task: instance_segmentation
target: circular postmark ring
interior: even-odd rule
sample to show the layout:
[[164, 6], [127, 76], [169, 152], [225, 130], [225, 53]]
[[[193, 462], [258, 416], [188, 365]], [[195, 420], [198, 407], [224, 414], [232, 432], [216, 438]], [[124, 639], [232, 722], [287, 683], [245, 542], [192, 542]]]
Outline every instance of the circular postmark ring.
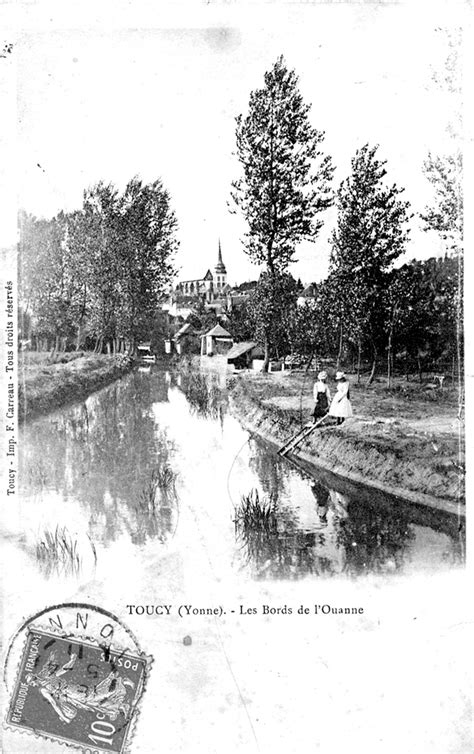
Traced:
[[6, 676], [9, 662], [15, 642], [19, 639], [21, 640], [21, 634], [36, 621], [43, 619], [51, 613], [66, 609], [77, 610], [89, 610], [101, 614], [115, 622], [131, 638], [134, 643], [136, 651], [142, 653], [138, 640], [132, 631], [112, 612], [100, 607], [87, 603], [72, 602], [70, 603], [61, 603], [50, 606], [32, 615], [20, 625], [10, 640], [5, 655], [3, 674], [4, 685], [9, 692], [7, 677]]

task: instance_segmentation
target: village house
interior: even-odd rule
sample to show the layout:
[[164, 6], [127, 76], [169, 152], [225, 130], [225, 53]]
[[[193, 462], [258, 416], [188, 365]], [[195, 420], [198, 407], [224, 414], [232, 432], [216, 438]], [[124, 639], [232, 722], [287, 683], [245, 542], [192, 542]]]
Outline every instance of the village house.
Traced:
[[186, 322], [171, 339], [175, 350], [178, 355], [186, 353], [198, 353], [199, 349], [199, 341], [200, 333], [195, 329], [191, 323]]
[[233, 342], [232, 335], [219, 324], [216, 324], [213, 328], [203, 335], [201, 337], [201, 356], [225, 355], [232, 348]]
[[302, 290], [297, 299], [297, 306], [303, 306], [307, 304], [315, 305], [316, 301], [317, 293], [317, 288], [315, 283], [311, 283]]
[[233, 366], [235, 370], [242, 369], [252, 369], [260, 371], [263, 365], [263, 361], [264, 353], [262, 348], [254, 341], [238, 342], [231, 348], [227, 354], [227, 364]]

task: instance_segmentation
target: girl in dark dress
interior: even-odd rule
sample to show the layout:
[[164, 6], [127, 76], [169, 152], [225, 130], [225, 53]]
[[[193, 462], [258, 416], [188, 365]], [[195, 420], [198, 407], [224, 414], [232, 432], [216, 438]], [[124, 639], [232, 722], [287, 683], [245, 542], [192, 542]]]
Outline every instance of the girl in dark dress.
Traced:
[[328, 413], [330, 402], [330, 392], [326, 383], [327, 377], [327, 373], [324, 371], [320, 371], [318, 375], [313, 389], [313, 393], [315, 404], [313, 415], [314, 422], [326, 415]]

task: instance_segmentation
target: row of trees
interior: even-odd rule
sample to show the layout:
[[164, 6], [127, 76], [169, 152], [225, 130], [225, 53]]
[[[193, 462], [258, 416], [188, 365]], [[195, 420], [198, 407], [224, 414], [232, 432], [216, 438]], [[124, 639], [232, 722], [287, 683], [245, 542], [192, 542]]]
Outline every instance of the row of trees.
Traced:
[[[356, 354], [356, 361], [371, 358], [370, 382], [380, 357], [386, 358], [390, 381], [395, 350], [420, 359], [427, 349], [435, 359], [454, 351], [460, 374], [461, 350], [462, 205], [461, 194], [462, 165], [459, 156], [444, 159], [427, 156], [425, 173], [435, 189], [436, 205], [427, 209], [422, 216], [425, 229], [438, 232], [453, 258], [439, 264], [435, 260], [396, 267], [398, 260], [405, 251], [409, 235], [409, 223], [413, 215], [408, 201], [403, 198], [404, 189], [387, 182], [386, 163], [377, 157], [378, 146], [365, 145], [353, 156], [350, 176], [342, 182], [334, 196], [332, 190], [333, 167], [330, 157], [319, 151], [325, 135], [309, 125], [309, 109], [300, 96], [296, 74], [280, 58], [265, 76], [264, 87], [251, 93], [247, 117], [237, 117], [236, 143], [243, 174], [233, 185], [233, 206], [242, 212], [249, 228], [243, 241], [245, 250], [255, 264], [263, 265], [263, 271], [245, 317], [236, 323], [265, 346], [265, 369], [271, 356], [285, 343], [292, 350], [333, 354], [339, 362], [344, 353]], [[335, 202], [337, 211], [337, 226], [332, 235], [329, 277], [318, 287], [317, 305], [297, 310], [295, 282], [287, 272], [299, 242], [316, 238], [322, 226], [321, 213]]]
[[93, 347], [100, 352], [106, 347], [108, 351], [134, 350], [136, 341], [148, 335], [158, 307], [160, 297], [173, 276], [173, 257], [177, 248], [176, 232], [177, 223], [168, 194], [159, 180], [144, 185], [138, 178], [132, 178], [122, 194], [111, 184], [100, 183], [84, 192], [82, 209], [69, 213], [61, 212], [51, 220], [37, 219], [24, 213], [20, 217], [19, 270], [19, 286], [22, 311], [22, 336], [43, 348], [62, 348], [74, 342], [76, 348]]
[[[360, 376], [362, 372], [369, 372], [369, 383], [374, 378], [375, 367], [384, 368], [390, 385], [395, 369], [406, 374], [416, 371], [420, 376], [429, 369], [448, 370], [456, 369], [458, 361], [457, 346], [457, 333], [458, 259], [450, 256], [413, 261], [390, 271], [386, 277], [387, 288], [381, 293], [377, 313], [371, 312], [371, 328], [366, 330], [361, 329], [359, 312], [354, 302], [346, 298], [343, 289], [336, 286], [332, 274], [319, 284], [314, 284], [315, 298], [299, 307], [297, 301], [301, 291], [291, 274], [283, 273], [271, 286], [267, 275], [263, 276], [246, 306], [233, 311], [226, 325], [236, 340], [256, 339], [262, 344], [266, 335], [270, 342], [272, 355], [279, 357], [289, 354], [299, 354], [309, 363], [314, 357], [331, 359], [335, 365], [353, 368]], [[350, 319], [350, 308], [353, 304], [357, 315]], [[349, 312], [343, 311], [346, 304]]]
[[[296, 281], [288, 274], [281, 275], [270, 287], [268, 278], [264, 276], [246, 308], [233, 312], [228, 326], [238, 341], [255, 338], [262, 343], [265, 336], [271, 342], [273, 354], [277, 357], [291, 353], [302, 355], [309, 360], [315, 355], [331, 359], [338, 365], [352, 365], [359, 375], [369, 361], [370, 367], [369, 383], [373, 379], [376, 366], [385, 362], [389, 385], [394, 372], [394, 362], [396, 356], [398, 370], [407, 373], [416, 370], [421, 375], [428, 368], [442, 370], [456, 368], [458, 363], [457, 342], [458, 325], [457, 310], [458, 286], [458, 260], [452, 256], [412, 262], [392, 270], [386, 276], [387, 288], [381, 292], [377, 310], [370, 311], [371, 328], [365, 330], [360, 327], [361, 316], [355, 302], [345, 297], [345, 290], [336, 286], [332, 275], [314, 287], [316, 299], [298, 308], [297, 301], [299, 292]], [[349, 318], [352, 306], [357, 316]]]

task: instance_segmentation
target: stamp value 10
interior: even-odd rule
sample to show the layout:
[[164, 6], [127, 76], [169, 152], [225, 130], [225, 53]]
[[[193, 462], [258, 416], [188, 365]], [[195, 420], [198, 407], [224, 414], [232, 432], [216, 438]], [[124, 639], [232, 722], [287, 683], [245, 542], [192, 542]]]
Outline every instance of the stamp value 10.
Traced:
[[96, 645], [81, 639], [63, 637], [34, 628], [29, 628], [7, 717], [7, 725], [92, 752], [109, 752], [124, 753], [134, 710], [142, 692], [146, 674], [146, 660], [142, 657], [126, 652], [111, 651], [107, 646]]

